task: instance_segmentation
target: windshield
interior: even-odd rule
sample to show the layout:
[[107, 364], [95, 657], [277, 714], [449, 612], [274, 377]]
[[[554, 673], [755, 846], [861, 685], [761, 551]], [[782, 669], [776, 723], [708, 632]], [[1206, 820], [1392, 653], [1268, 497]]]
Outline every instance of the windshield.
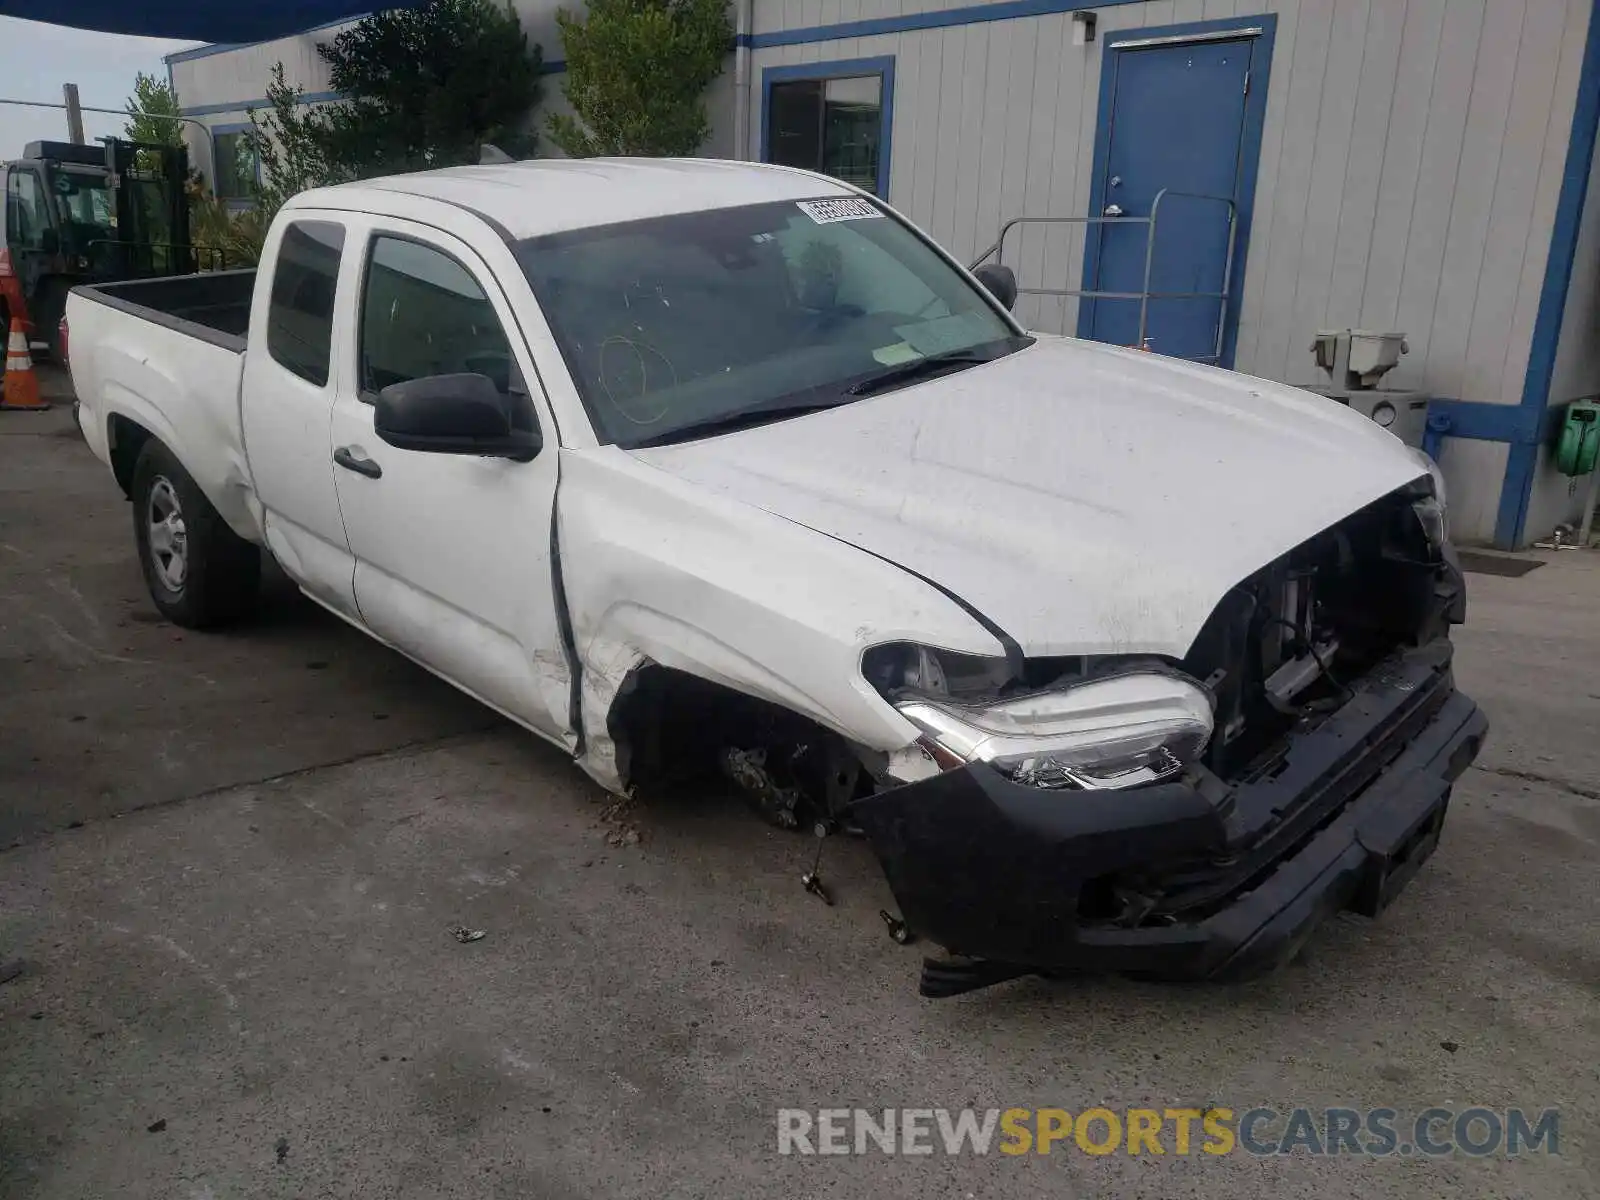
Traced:
[[60, 220], [64, 229], [69, 229], [76, 236], [80, 246], [91, 240], [115, 237], [115, 211], [108, 173], [96, 170], [83, 171], [58, 168], [52, 178]]
[[697, 212], [550, 235], [521, 242], [517, 252], [602, 441], [628, 447], [667, 441], [680, 429], [690, 436], [754, 411], [774, 414], [853, 401], [852, 385], [937, 354], [951, 360], [937, 365], [950, 370], [1008, 353], [1026, 343], [978, 291], [915, 233], [867, 199], [834, 197]]

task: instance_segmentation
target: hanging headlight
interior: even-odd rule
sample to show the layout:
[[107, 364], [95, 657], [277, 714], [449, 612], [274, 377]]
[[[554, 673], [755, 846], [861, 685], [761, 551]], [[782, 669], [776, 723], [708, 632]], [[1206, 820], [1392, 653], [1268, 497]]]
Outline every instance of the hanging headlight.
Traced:
[[1430, 548], [1438, 552], [1448, 541], [1448, 522], [1446, 488], [1444, 476], [1438, 465], [1430, 456], [1420, 449], [1412, 448], [1411, 452], [1418, 465], [1427, 471], [1432, 481], [1434, 495], [1414, 501], [1412, 507], [1421, 523]]
[[921, 731], [936, 760], [987, 763], [1016, 782], [1035, 787], [1099, 789], [1131, 787], [1174, 776], [1199, 757], [1213, 731], [1211, 699], [1197, 685], [1172, 673], [1137, 672], [1087, 681], [1053, 691], [1043, 691], [982, 704], [966, 704], [942, 697], [909, 696], [896, 700], [897, 711]]

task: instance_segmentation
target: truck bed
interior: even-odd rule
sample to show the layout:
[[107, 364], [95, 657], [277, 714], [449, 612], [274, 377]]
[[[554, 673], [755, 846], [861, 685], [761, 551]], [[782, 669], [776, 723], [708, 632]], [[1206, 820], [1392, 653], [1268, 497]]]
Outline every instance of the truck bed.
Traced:
[[126, 488], [133, 463], [118, 447], [137, 447], [144, 435], [153, 435], [173, 451], [230, 527], [248, 540], [260, 540], [243, 440], [240, 395], [255, 270], [243, 270], [78, 287], [70, 293], [66, 307], [70, 331], [69, 365], [80, 405], [79, 422], [88, 446], [116, 472]]
[[83, 286], [76, 290], [92, 300], [237, 352], [245, 348], [256, 269], [247, 269]]

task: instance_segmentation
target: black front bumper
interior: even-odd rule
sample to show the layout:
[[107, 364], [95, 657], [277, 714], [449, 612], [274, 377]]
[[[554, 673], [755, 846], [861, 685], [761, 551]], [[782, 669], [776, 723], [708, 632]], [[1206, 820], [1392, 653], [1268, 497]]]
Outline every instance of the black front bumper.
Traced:
[[[1453, 782], [1474, 759], [1487, 733], [1487, 721], [1474, 702], [1454, 688], [1450, 643], [1444, 639], [1393, 656], [1354, 687], [1353, 697], [1314, 728], [1294, 733], [1271, 769], [1230, 787], [1197, 778], [1124, 791], [1064, 792], [1018, 786], [984, 765], [971, 766], [858, 801], [854, 814], [877, 852], [907, 925], [917, 934], [972, 962], [969, 969], [931, 963], [923, 978], [925, 994], [950, 994], [1015, 974], [1090, 971], [1137, 972], [1168, 978], [1238, 978], [1268, 971], [1290, 959], [1322, 919], [1343, 908], [1375, 917], [1415, 873], [1437, 844]], [[1165, 902], [1142, 920], [1107, 920], [1085, 910], [1084, 897], [1122, 879], [1163, 896]]]

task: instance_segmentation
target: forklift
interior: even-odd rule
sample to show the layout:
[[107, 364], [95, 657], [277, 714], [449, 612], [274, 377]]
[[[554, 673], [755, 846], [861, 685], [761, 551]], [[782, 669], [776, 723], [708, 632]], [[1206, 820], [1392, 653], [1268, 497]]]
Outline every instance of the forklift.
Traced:
[[29, 142], [21, 159], [0, 164], [0, 191], [5, 197], [4, 244], [0, 246], [0, 331], [9, 330], [11, 317], [20, 317], [31, 344], [44, 348], [57, 363], [63, 360], [60, 324], [72, 286], [196, 272], [199, 262], [190, 240], [186, 189], [189, 174], [186, 148], [107, 138], [98, 146], [49, 141]]

